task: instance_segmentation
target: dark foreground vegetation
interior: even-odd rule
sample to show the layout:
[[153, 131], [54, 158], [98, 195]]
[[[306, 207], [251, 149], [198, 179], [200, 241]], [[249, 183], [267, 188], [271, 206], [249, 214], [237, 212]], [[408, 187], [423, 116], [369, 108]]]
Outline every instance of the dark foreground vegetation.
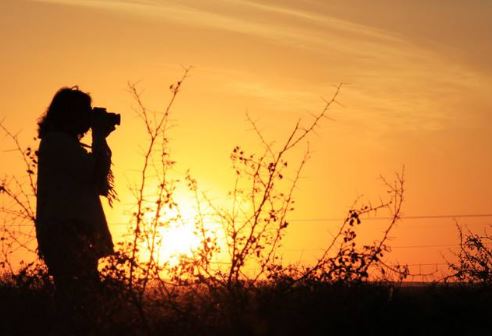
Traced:
[[[146, 320], [144, 321], [125, 290], [107, 282], [92, 311], [93, 315], [85, 332], [96, 335], [319, 335], [382, 335], [487, 335], [492, 329], [492, 289], [486, 286], [458, 284], [414, 284], [366, 283], [346, 285], [313, 283], [291, 288], [287, 290], [280, 284], [260, 285], [253, 288], [235, 288], [192, 294], [184, 292], [172, 303], [150, 298], [144, 305]], [[53, 287], [39, 278], [24, 274], [14, 279], [3, 279], [0, 285], [0, 335], [28, 335], [65, 334], [56, 311]]]

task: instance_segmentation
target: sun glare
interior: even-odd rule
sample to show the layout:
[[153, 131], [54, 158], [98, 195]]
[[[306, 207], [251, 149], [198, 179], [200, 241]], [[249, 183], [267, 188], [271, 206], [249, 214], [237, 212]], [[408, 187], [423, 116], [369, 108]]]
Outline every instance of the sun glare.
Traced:
[[[159, 221], [166, 224], [158, 229], [159, 247], [156, 257], [160, 263], [167, 263], [173, 266], [177, 264], [182, 257], [192, 257], [195, 250], [199, 248], [203, 238], [197, 234], [196, 222], [197, 212], [193, 205], [194, 202], [190, 196], [175, 193], [175, 198], [178, 207], [172, 209], [167, 209], [164, 214], [160, 216]], [[148, 221], [153, 222], [152, 213], [149, 213]]]
[[195, 229], [192, 220], [191, 222], [177, 223], [167, 227], [159, 229], [159, 233], [162, 239], [162, 243], [159, 252], [159, 259], [169, 263], [172, 265], [177, 264], [181, 257], [191, 257], [194, 250], [199, 247], [201, 240], [195, 233]]

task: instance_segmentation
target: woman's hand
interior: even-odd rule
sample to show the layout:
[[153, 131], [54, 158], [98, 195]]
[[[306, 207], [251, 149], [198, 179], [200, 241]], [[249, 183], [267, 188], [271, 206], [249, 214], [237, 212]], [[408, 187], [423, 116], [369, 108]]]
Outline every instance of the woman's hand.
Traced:
[[91, 129], [92, 127], [92, 132], [94, 137], [101, 138], [105, 138], [110, 135], [109, 134], [115, 130], [115, 126], [114, 123], [110, 122], [106, 116], [102, 114], [95, 114], [93, 117], [92, 124]]

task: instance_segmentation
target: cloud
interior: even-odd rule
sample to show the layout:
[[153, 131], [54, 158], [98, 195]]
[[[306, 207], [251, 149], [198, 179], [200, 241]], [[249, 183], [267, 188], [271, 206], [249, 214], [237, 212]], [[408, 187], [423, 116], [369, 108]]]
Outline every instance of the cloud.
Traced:
[[[37, 2], [52, 3], [127, 12], [132, 15], [142, 15], [164, 19], [186, 25], [218, 29], [256, 36], [277, 42], [307, 48], [334, 48], [359, 53], [364, 49], [367, 54], [369, 46], [380, 45], [383, 41], [387, 42], [402, 43], [403, 41], [383, 31], [324, 15], [317, 15], [305, 10], [296, 10], [281, 6], [242, 0], [221, 0], [202, 2], [189, 0], [177, 2], [168, 1], [104, 0], [31, 0]], [[358, 41], [357, 47], [350, 45], [353, 39]], [[267, 19], [261, 20], [256, 18], [265, 18], [265, 14]]]
[[[124, 12], [202, 29], [209, 28], [257, 37], [274, 44], [303, 50], [312, 56], [323, 75], [328, 72], [323, 69], [330, 65], [331, 84], [339, 80], [352, 82], [346, 91], [354, 113], [361, 122], [369, 120], [379, 128], [392, 128], [397, 123], [401, 128], [414, 129], [420, 128], [435, 129], [445, 127], [454, 121], [459, 111], [453, 106], [466, 99], [475, 90], [483, 91], [490, 88], [490, 81], [481, 74], [472, 71], [465, 66], [454, 64], [450, 58], [435, 51], [416, 44], [393, 32], [355, 23], [325, 14], [314, 12], [308, 8], [294, 8], [266, 1], [258, 2], [250, 0], [183, 1], [119, 0], [34, 0], [40, 2], [89, 7]], [[284, 86], [277, 80], [269, 80], [247, 74], [229, 86], [229, 89], [245, 94], [275, 101], [294, 96], [305, 102], [315, 90], [314, 84], [304, 90], [292, 90], [292, 86]], [[304, 60], [299, 60], [300, 66], [306, 65]]]

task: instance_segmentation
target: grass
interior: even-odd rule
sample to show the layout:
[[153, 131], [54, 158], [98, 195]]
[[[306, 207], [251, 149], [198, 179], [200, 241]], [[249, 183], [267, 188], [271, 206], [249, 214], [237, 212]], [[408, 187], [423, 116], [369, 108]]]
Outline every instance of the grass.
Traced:
[[[198, 294], [185, 289], [173, 308], [169, 301], [156, 296], [148, 298], [144, 305], [146, 321], [144, 325], [136, 309], [128, 300], [123, 288], [112, 286], [94, 307], [98, 312], [98, 318], [94, 319], [94, 335], [295, 335], [452, 335], [469, 335], [488, 334], [492, 328], [492, 291], [490, 287], [462, 285], [427, 284], [419, 286], [369, 283], [348, 285], [314, 283], [294, 288], [286, 292], [277, 284], [262, 284], [254, 288], [240, 288], [229, 291], [224, 289]], [[58, 320], [52, 286], [17, 283], [3, 280], [0, 285], [1, 335], [35, 335], [54, 334]]]

